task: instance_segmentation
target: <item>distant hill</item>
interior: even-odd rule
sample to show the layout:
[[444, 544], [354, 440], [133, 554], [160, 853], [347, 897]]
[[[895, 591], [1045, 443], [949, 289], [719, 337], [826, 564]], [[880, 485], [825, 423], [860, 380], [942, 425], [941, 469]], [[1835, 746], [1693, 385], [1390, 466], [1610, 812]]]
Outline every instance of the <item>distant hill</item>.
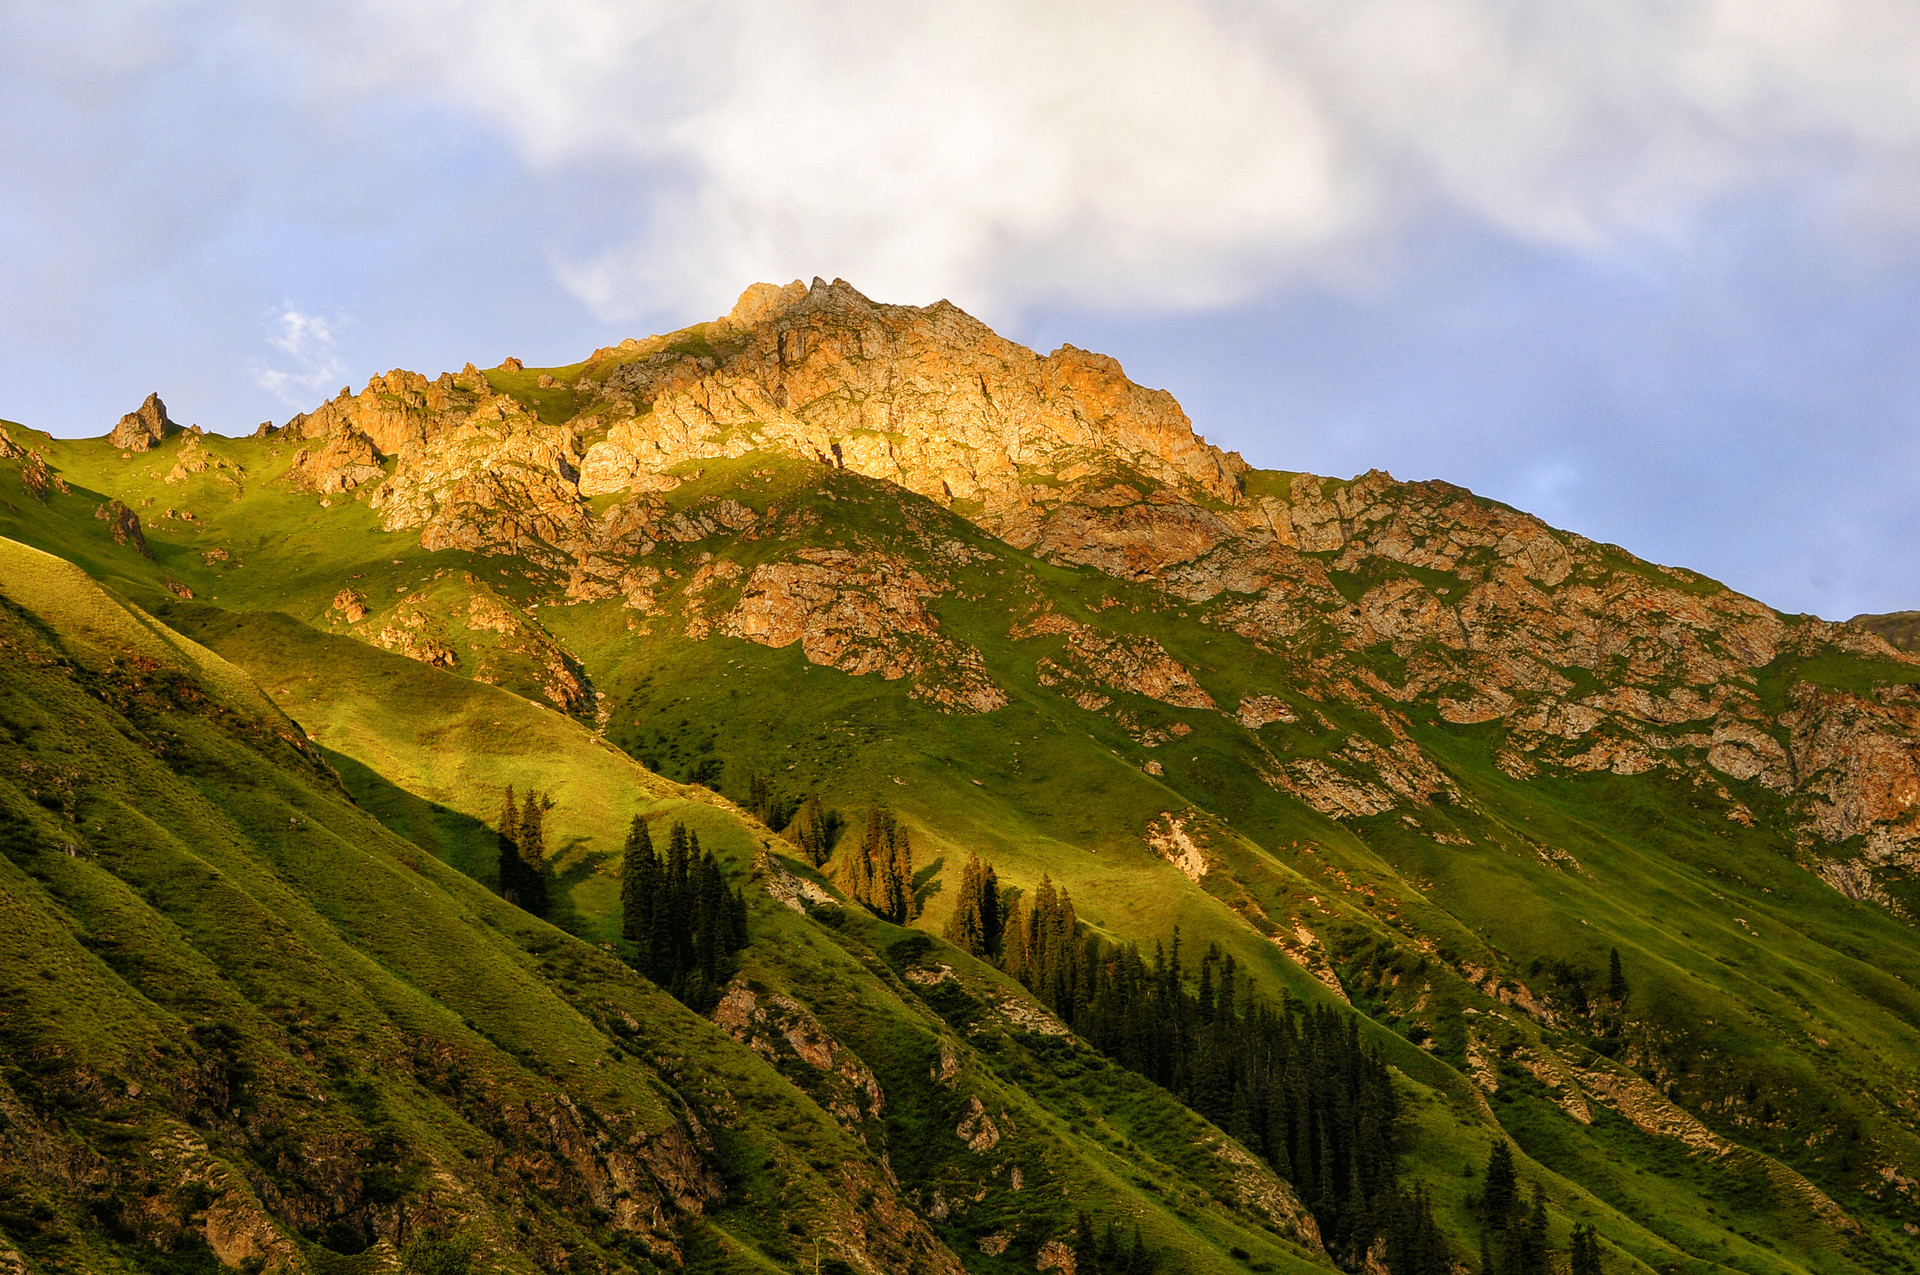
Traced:
[[1920, 642], [1920, 611], [1904, 611], [1877, 615], [1864, 614], [1853, 617], [1848, 623], [1876, 634], [1900, 650], [1912, 652]]
[[[1783, 614], [1686, 569], [1648, 563], [1447, 483], [1260, 470], [1198, 438], [1176, 402], [1085, 350], [1026, 351], [948, 304], [893, 307], [819, 280], [750, 288], [729, 316], [557, 367], [390, 373], [245, 440], [174, 429], [64, 441], [10, 423], [0, 435], [1, 795], [14, 946], [0, 972], [0, 1111], [0, 1270], [256, 1261], [273, 1270], [389, 1270], [420, 1237], [481, 1244], [471, 1269], [989, 1271], [1192, 1270], [1464, 1270], [1540, 1238], [1561, 1262], [1592, 1225], [1605, 1272], [1911, 1272], [1920, 1228], [1920, 664], [1892, 633]], [[660, 846], [689, 825], [748, 904], [747, 942], [707, 995], [672, 996], [642, 974], [659, 956], [622, 926], [623, 849], [636, 814]], [[547, 921], [498, 898], [502, 789], [546, 793]], [[1485, 1173], [1496, 1144], [1514, 1148], [1522, 1204], [1488, 1213]], [[981, 952], [981, 908], [1024, 918]], [[987, 906], [976, 855], [1005, 891]]]

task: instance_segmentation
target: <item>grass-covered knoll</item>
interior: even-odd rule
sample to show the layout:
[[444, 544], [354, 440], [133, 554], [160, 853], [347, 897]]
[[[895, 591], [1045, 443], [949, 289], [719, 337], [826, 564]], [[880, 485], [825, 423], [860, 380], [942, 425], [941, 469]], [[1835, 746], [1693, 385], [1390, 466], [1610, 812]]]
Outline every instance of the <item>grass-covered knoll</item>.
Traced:
[[558, 803], [547, 817], [552, 868], [561, 889], [555, 919], [594, 941], [617, 937], [617, 859], [632, 816], [674, 810], [687, 803], [682, 793], [563, 714], [499, 688], [480, 684], [345, 637], [323, 634], [279, 613], [232, 613], [192, 602], [155, 603], [163, 617], [198, 636], [253, 673], [286, 713], [298, 721], [333, 762], [354, 798], [394, 831], [486, 885], [496, 882], [498, 817], [505, 788], [540, 791]]

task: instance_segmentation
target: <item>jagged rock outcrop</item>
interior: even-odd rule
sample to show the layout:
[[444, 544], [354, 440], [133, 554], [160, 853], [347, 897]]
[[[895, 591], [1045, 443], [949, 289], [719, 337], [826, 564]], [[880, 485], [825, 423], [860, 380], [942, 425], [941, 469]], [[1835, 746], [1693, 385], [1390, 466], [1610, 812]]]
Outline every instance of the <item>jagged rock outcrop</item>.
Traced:
[[126, 451], [146, 452], [167, 436], [183, 428], [169, 418], [165, 405], [156, 393], [150, 393], [138, 409], [123, 416], [106, 438], [110, 446]]
[[1045, 358], [1004, 339], [944, 301], [927, 308], [877, 305], [844, 283], [816, 281], [812, 287], [756, 285], [727, 318], [699, 329], [697, 339], [656, 338], [599, 351], [572, 389], [583, 410], [563, 425], [550, 424], [471, 367], [433, 380], [395, 370], [288, 423], [288, 434], [305, 440], [355, 434], [400, 463], [377, 497], [388, 530], [425, 527], [435, 542], [463, 547], [484, 540], [494, 510], [512, 506], [532, 521], [513, 530], [514, 550], [592, 542], [583, 500], [597, 495], [667, 491], [679, 485], [674, 466], [768, 450], [892, 481], [955, 508], [1016, 543], [1030, 542], [1038, 515], [1073, 492], [1110, 486], [1121, 468], [1135, 481], [1235, 503], [1244, 462], [1203, 443], [1169, 394], [1133, 385], [1111, 359], [1067, 346]]
[[349, 430], [342, 430], [322, 438], [317, 448], [301, 448], [296, 451], [284, 479], [295, 489], [324, 495], [346, 493], [361, 484], [384, 476], [379, 454], [365, 435]]
[[50, 490], [70, 495], [71, 488], [64, 478], [51, 467], [41, 451], [16, 444], [4, 427], [0, 427], [0, 460], [15, 459], [23, 461], [19, 477], [23, 488], [37, 503], [46, 504]]
[[[800, 551], [795, 561], [760, 564], [741, 586], [739, 601], [721, 621], [724, 633], [778, 649], [798, 642], [810, 662], [834, 667], [854, 675], [877, 673], [888, 680], [912, 677], [912, 695], [951, 712], [985, 713], [1006, 705], [1007, 698], [986, 671], [978, 651], [945, 636], [924, 602], [940, 590], [917, 572], [888, 554], [821, 549]], [[719, 565], [702, 569], [711, 579]]]
[[1218, 706], [1185, 666], [1170, 656], [1157, 640], [1147, 636], [1123, 634], [1084, 625], [1051, 610], [1014, 627], [1009, 636], [1019, 640], [1061, 635], [1067, 639], [1056, 655], [1042, 657], [1038, 663], [1040, 684], [1058, 689], [1086, 709], [1098, 711], [1112, 702], [1110, 692], [1135, 694], [1179, 708], [1214, 709]]
[[731, 986], [711, 1015], [716, 1025], [781, 1068], [848, 1129], [854, 1129], [867, 1120], [880, 1118], [886, 1108], [886, 1095], [872, 1071], [859, 1056], [831, 1036], [807, 1007], [791, 997], [771, 992], [757, 994], [747, 986]]
[[106, 521], [115, 544], [134, 548], [142, 557], [152, 561], [154, 556], [146, 541], [139, 516], [118, 499], [113, 499], [97, 507], [95, 511], [95, 519]]
[[958, 502], [983, 524], [1014, 540], [1022, 535], [1049, 493], [1033, 489], [1037, 477], [1062, 490], [1089, 488], [1106, 478], [1118, 460], [1162, 482], [1234, 502], [1244, 462], [1204, 444], [1170, 395], [1134, 385], [1113, 359], [1066, 346], [1044, 357], [999, 336], [945, 301], [926, 308], [874, 304], [844, 282], [815, 280], [812, 287], [755, 285], [724, 320], [707, 326], [702, 352], [664, 338], [604, 352], [595, 362], [596, 419], [606, 421], [606, 436], [587, 448], [581, 489], [588, 493], [653, 488], [681, 461], [775, 450], [882, 478], [946, 504]]

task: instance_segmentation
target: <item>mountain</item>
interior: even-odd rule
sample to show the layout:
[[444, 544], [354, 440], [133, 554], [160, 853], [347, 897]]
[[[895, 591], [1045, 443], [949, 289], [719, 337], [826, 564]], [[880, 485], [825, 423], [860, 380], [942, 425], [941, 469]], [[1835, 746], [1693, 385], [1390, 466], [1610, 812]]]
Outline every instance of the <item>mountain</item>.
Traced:
[[1906, 611], [1878, 615], [1864, 614], [1853, 617], [1848, 623], [1876, 634], [1898, 649], [1911, 652], [1920, 640], [1920, 612]]
[[[1445, 483], [1263, 471], [1197, 437], [1175, 401], [1070, 345], [1042, 358], [949, 306], [888, 306], [819, 280], [750, 288], [727, 317], [556, 368], [388, 374], [244, 440], [172, 426], [156, 395], [102, 440], [57, 440], [10, 422], [0, 437], [9, 731], [0, 744], [16, 959], [7, 963], [5, 1110], [0, 1260], [30, 1271], [217, 1261], [286, 1270], [425, 1268], [426, 1236], [469, 1236], [501, 1268], [924, 1269], [1090, 1269], [1075, 1218], [1140, 1236], [1166, 1270], [1431, 1269], [1256, 1111], [1208, 1044], [1240, 1059], [1257, 1019], [1220, 1011], [1216, 986], [1347, 1024], [1392, 1079], [1397, 1190], [1431, 1212], [1448, 1260], [1470, 1270], [1515, 1243], [1486, 1205], [1491, 1148], [1509, 1143], [1553, 1249], [1592, 1225], [1605, 1271], [1911, 1271], [1920, 1252], [1918, 661], [1868, 626], [1784, 615], [1687, 570], [1650, 564]], [[637, 972], [620, 911], [623, 846], [633, 819], [694, 827], [748, 905], [747, 941], [723, 987], [677, 999]], [[973, 855], [1036, 917], [1056, 886], [1072, 895], [1084, 988], [969, 955], [939, 937], [974, 908]], [[1094, 1001], [1123, 944], [1186, 954], [1174, 1018], [1195, 1014], [1193, 1067], [1153, 1083]], [[547, 793], [553, 904], [541, 922], [496, 897], [501, 790]], [[919, 915], [889, 922], [851, 898], [873, 808], [905, 830]], [[848, 825], [817, 872], [792, 807], [811, 794]]]

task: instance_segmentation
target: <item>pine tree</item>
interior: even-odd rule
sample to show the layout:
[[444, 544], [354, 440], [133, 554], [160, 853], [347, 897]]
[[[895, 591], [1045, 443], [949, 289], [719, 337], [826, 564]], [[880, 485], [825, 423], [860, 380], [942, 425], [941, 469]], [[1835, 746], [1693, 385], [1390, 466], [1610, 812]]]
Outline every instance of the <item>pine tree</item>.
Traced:
[[982, 865], [976, 852], [971, 854], [963, 870], [954, 906], [943, 935], [958, 948], [976, 956], [985, 955], [988, 950], [981, 911]]
[[904, 827], [895, 826], [892, 830], [890, 852], [891, 863], [889, 872], [891, 887], [887, 899], [886, 915], [897, 924], [906, 924], [918, 915], [919, 908], [913, 885], [913, 858], [908, 832]]
[[629, 838], [622, 879], [623, 907], [631, 897], [638, 921], [626, 936], [636, 944], [635, 967], [701, 1013], [709, 1012], [736, 966], [731, 957], [748, 942], [747, 904], [743, 892], [727, 887], [725, 872], [711, 852], [702, 852], [696, 834], [678, 822], [671, 828], [664, 862], [653, 847], [643, 821], [636, 819]]
[[770, 821], [772, 810], [772, 803], [765, 779], [757, 773], [750, 777], [747, 810], [764, 823]]
[[636, 814], [632, 820], [624, 848], [621, 874], [622, 936], [643, 953], [649, 951], [653, 917], [653, 903], [660, 865], [645, 820]]
[[1101, 1271], [1098, 1246], [1089, 1217], [1084, 1211], [1079, 1211], [1076, 1215], [1072, 1236], [1072, 1250], [1075, 1260], [1074, 1269], [1077, 1275], [1086, 1272], [1096, 1275]]
[[1521, 1238], [1521, 1254], [1520, 1275], [1552, 1275], [1552, 1252], [1548, 1235], [1549, 1217], [1541, 1187], [1536, 1182], [1533, 1188], [1531, 1206]]
[[1027, 938], [1028, 922], [1018, 896], [1012, 896], [1004, 901], [1002, 913], [1004, 921], [1000, 960], [1001, 966], [1009, 976], [1029, 987], [1033, 986]]
[[864, 906], [877, 910], [876, 895], [880, 883], [875, 872], [887, 843], [888, 821], [878, 806], [870, 807], [865, 831], [859, 845], [848, 850], [842, 869], [842, 885], [850, 897]]
[[825, 864], [831, 853], [833, 841], [838, 831], [838, 817], [825, 809], [817, 795], [810, 795], [801, 805], [787, 829], [788, 836], [816, 868]]
[[1575, 1226], [1571, 1239], [1570, 1275], [1603, 1275], [1601, 1252], [1597, 1231], [1592, 1225]]
[[1505, 1229], [1519, 1202], [1517, 1182], [1511, 1148], [1503, 1138], [1495, 1144], [1489, 1159], [1482, 1196], [1482, 1212], [1487, 1225], [1496, 1229]]
[[908, 832], [898, 825], [890, 813], [877, 806], [870, 808], [866, 829], [859, 846], [845, 853], [840, 874], [842, 885], [851, 898], [895, 924], [907, 924], [919, 912], [912, 886], [912, 853]]
[[1617, 1005], [1624, 1004], [1629, 993], [1629, 987], [1624, 976], [1620, 957], [1617, 947], [1610, 948], [1609, 965], [1608, 996]]
[[877, 855], [872, 865], [873, 879], [873, 892], [868, 904], [876, 914], [888, 920], [896, 920], [896, 902], [901, 890], [897, 872], [897, 861], [892, 851], [890, 836]]
[[979, 889], [979, 904], [980, 922], [986, 955], [997, 956], [1002, 948], [1007, 900], [1002, 897], [996, 871], [990, 862], [983, 862]]

